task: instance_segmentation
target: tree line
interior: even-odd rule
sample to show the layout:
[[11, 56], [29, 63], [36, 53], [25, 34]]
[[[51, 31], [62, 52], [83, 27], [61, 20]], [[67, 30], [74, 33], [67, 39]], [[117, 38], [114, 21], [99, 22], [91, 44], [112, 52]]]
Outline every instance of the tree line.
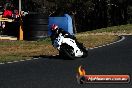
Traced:
[[[22, 9], [24, 9], [26, 11], [37, 12], [45, 14], [47, 14], [50, 16], [62, 16], [66, 13], [72, 16], [73, 20], [77, 30], [77, 32], [84, 31], [93, 30], [98, 28], [102, 28], [110, 26], [120, 25], [125, 24], [132, 23], [132, 0], [22, 0], [23, 6], [22, 4]], [[10, 0], [13, 1], [17, 1], [15, 0]]]

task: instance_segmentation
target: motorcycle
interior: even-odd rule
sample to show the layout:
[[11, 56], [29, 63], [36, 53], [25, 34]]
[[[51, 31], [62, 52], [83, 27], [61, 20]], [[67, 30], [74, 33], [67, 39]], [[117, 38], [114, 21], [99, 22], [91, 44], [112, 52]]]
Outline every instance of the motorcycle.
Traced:
[[77, 40], [70, 37], [63, 36], [61, 32], [58, 37], [53, 41], [53, 47], [54, 45], [55, 49], [56, 47], [59, 52], [59, 56], [66, 57], [70, 59], [82, 58], [86, 58], [88, 55], [88, 51], [83, 45], [83, 44], [78, 42]]

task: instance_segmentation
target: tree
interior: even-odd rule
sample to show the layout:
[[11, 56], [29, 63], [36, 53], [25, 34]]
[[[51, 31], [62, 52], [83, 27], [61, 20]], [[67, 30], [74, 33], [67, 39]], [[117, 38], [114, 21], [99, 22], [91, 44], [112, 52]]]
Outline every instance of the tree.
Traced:
[[77, 29], [78, 33], [80, 31], [88, 31], [84, 29], [90, 29], [90, 30], [94, 29], [99, 28], [116, 25], [126, 24], [128, 21], [128, 16], [130, 16], [132, 9], [131, 10], [132, 2], [131, 0], [27, 0], [30, 1], [30, 5], [29, 5], [31, 10], [37, 12], [44, 13], [48, 13], [50, 17], [51, 16], [60, 16], [65, 14], [66, 13], [67, 13], [73, 16], [73, 18], [76, 24]]

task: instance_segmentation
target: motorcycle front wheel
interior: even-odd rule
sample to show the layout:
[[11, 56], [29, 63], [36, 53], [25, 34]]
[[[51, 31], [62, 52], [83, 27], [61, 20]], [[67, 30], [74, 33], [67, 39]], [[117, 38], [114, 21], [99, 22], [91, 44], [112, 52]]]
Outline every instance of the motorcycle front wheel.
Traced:
[[70, 46], [66, 44], [62, 44], [60, 48], [59, 55], [59, 56], [64, 58], [65, 59], [75, 59], [74, 49]]
[[74, 49], [70, 46], [66, 44], [62, 44], [60, 48], [59, 55], [59, 56], [64, 58], [65, 59], [70, 59], [74, 60], [72, 59], [82, 58], [86, 58], [88, 56], [88, 52], [85, 47], [81, 47], [81, 49], [83, 53], [84, 54], [80, 57], [75, 57]]

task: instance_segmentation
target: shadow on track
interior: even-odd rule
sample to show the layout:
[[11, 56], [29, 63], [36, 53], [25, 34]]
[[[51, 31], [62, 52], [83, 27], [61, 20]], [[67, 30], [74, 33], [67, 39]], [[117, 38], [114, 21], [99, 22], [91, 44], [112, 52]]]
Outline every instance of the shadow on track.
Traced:
[[57, 55], [41, 55], [39, 56], [33, 56], [33, 58], [48, 59], [49, 60], [74, 60], [66, 57], [64, 57]]

